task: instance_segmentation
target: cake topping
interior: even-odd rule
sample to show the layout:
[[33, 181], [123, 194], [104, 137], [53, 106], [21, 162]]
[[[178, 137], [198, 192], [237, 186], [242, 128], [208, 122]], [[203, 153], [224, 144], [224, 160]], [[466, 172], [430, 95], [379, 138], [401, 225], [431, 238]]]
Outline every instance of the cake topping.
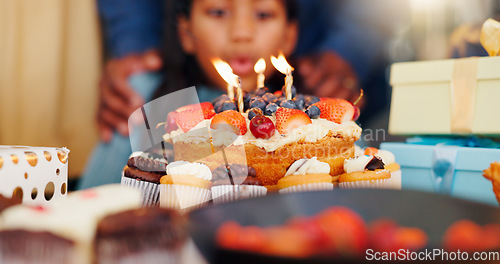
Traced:
[[218, 129], [229, 130], [233, 132], [238, 135], [244, 135], [247, 133], [247, 129], [245, 117], [240, 113], [236, 111], [232, 110], [228, 110], [215, 115], [210, 124], [210, 128], [214, 129]]
[[245, 185], [263, 185], [261, 181], [256, 178], [256, 173], [255, 169], [249, 166], [240, 164], [232, 164], [228, 165], [224, 165], [220, 166], [213, 171], [213, 181], [214, 185], [238, 185], [236, 184]]
[[368, 155], [364, 155], [344, 160], [344, 171], [347, 173], [357, 172], [362, 172], [366, 170], [371, 170], [382, 169], [384, 168], [384, 164], [381, 160], [380, 158], [374, 156]]
[[291, 175], [302, 175], [315, 173], [316, 174], [329, 174], [330, 172], [330, 167], [328, 163], [322, 162], [317, 160], [317, 157], [314, 157], [310, 159], [301, 159], [294, 162], [288, 169], [285, 175], [285, 177]]
[[164, 173], [166, 169], [168, 162], [162, 155], [155, 153], [135, 152], [131, 154], [131, 155], [127, 163], [127, 166], [138, 169], [143, 171], [152, 172], [159, 172]]
[[192, 163], [185, 161], [176, 161], [167, 165], [166, 170], [167, 175], [192, 175], [199, 178], [210, 181], [212, 178], [212, 174], [210, 170], [206, 165], [199, 163]]
[[379, 169], [384, 169], [384, 162], [378, 157], [374, 156], [368, 163], [365, 167], [366, 170], [370, 170], [373, 171]]
[[302, 126], [307, 125], [312, 123], [311, 119], [301, 110], [285, 108], [282, 107], [277, 110], [276, 115], [276, 128], [280, 134], [287, 134], [294, 129]]
[[385, 165], [386, 164], [390, 164], [395, 163], [395, 157], [393, 153], [389, 151], [385, 150], [378, 150], [378, 152], [374, 155], [377, 157], [381, 158]]
[[348, 101], [341, 99], [333, 98], [329, 98], [313, 104], [319, 108], [321, 112], [320, 117], [336, 123], [340, 124], [344, 122], [353, 120], [355, 112], [354, 106]]
[[275, 126], [271, 119], [262, 115], [259, 115], [250, 120], [249, 128], [253, 136], [257, 138], [265, 139], [269, 139], [271, 137], [275, 134]]

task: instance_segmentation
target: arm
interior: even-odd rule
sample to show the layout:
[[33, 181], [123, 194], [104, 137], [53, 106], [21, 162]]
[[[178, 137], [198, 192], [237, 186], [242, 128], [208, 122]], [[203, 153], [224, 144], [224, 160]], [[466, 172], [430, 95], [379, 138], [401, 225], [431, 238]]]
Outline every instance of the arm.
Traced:
[[98, 6], [103, 28], [105, 45], [110, 58], [106, 62], [99, 86], [100, 90], [100, 99], [98, 115], [98, 126], [101, 137], [106, 142], [111, 140], [114, 129], [124, 135], [128, 135], [128, 118], [132, 112], [143, 104], [144, 100], [130, 85], [128, 80], [131, 75], [138, 72], [158, 70], [161, 66], [161, 60], [156, 50], [160, 42], [163, 11], [163, 4], [161, 0], [98, 0]]

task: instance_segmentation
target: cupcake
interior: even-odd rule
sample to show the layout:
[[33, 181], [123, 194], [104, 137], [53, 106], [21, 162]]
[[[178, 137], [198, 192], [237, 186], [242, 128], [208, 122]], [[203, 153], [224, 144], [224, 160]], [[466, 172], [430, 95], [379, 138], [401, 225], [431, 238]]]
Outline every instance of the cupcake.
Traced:
[[94, 248], [97, 263], [163, 263], [172, 264], [179, 263], [181, 250], [187, 238], [186, 219], [174, 210], [159, 208], [145, 207], [143, 208], [133, 209], [106, 216], [98, 223], [96, 234]]
[[192, 163], [184, 161], [177, 161], [167, 165], [166, 169], [167, 175], [160, 178], [160, 206], [167, 208], [178, 209], [184, 210], [189, 208], [193, 209], [201, 206], [210, 201], [211, 197], [212, 174], [208, 166], [200, 163]]
[[263, 186], [262, 182], [256, 178], [256, 172], [253, 168], [246, 165], [236, 164], [232, 164], [230, 165], [220, 166], [212, 172], [213, 177], [212, 181], [213, 185], [211, 189], [214, 203], [220, 203], [234, 201], [240, 199], [263, 196], [267, 195], [267, 188]]
[[0, 263], [61, 263], [80, 264], [93, 263], [92, 246], [97, 224], [101, 218], [108, 214], [139, 207], [141, 198], [138, 190], [123, 187], [118, 184], [111, 184], [68, 194], [67, 199], [61, 199], [49, 204], [45, 207], [18, 205], [7, 208], [2, 214], [3, 224], [0, 230]]
[[301, 159], [294, 162], [288, 169], [284, 177], [279, 180], [277, 185], [280, 194], [305, 191], [326, 190], [334, 190], [333, 178], [329, 175], [330, 167], [328, 163], [322, 162], [317, 160], [317, 156], [310, 159]]
[[132, 187], [140, 190], [142, 194], [142, 204], [145, 206], [158, 206], [159, 202], [159, 188], [160, 178], [166, 174], [166, 167], [168, 163], [166, 159], [161, 155], [154, 153], [134, 152], [130, 157], [123, 171], [121, 182], [122, 185]]
[[500, 203], [500, 162], [493, 162], [495, 163], [491, 163], [490, 167], [482, 172], [484, 177], [492, 182], [493, 190], [496, 196], [498, 202]]
[[339, 176], [339, 188], [345, 189], [356, 188], [391, 188], [391, 175], [389, 171], [384, 168], [384, 164], [380, 158], [369, 155], [364, 155], [349, 159], [344, 161], [344, 167], [345, 173]]
[[377, 148], [369, 148], [365, 149], [365, 155], [373, 155], [381, 159], [384, 164], [384, 168], [390, 171], [391, 175], [391, 188], [400, 190], [401, 188], [401, 171], [400, 166], [399, 164], [395, 162], [395, 157], [393, 153], [389, 151], [385, 150], [375, 149]]

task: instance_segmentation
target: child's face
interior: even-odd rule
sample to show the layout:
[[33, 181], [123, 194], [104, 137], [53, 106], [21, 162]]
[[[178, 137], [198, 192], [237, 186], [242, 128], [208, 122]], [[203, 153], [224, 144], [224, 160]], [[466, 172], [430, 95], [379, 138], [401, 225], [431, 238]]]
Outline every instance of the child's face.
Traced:
[[255, 90], [257, 83], [257, 76], [253, 68], [259, 58], [264, 58], [266, 62], [266, 77], [275, 70], [270, 62], [270, 55], [277, 56], [280, 50], [286, 55], [290, 55], [295, 47], [297, 35], [297, 25], [287, 20], [287, 14], [283, 0], [193, 0], [190, 18], [179, 18], [179, 33], [182, 46], [185, 52], [196, 57], [202, 69], [213, 84], [223, 89], [228, 85], [219, 75], [210, 61], [215, 58], [219, 58], [229, 63], [235, 74], [241, 77], [243, 89], [248, 91]]

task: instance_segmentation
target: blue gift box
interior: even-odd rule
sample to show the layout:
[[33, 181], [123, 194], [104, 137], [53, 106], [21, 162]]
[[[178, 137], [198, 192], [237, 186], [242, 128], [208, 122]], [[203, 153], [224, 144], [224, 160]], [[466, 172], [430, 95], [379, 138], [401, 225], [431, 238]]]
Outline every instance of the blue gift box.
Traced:
[[390, 142], [382, 143], [380, 148], [390, 151], [396, 156], [396, 162], [400, 164], [402, 173], [402, 189], [413, 189], [425, 191], [442, 193], [461, 198], [495, 205], [499, 205], [498, 204], [493, 191], [491, 182], [483, 177], [483, 170], [487, 169], [493, 161], [500, 161], [500, 148], [493, 142], [494, 148], [476, 147], [468, 147], [470, 145], [470, 140], [457, 139], [441, 140], [421, 138], [416, 139], [409, 139], [409, 143], [400, 143]]

